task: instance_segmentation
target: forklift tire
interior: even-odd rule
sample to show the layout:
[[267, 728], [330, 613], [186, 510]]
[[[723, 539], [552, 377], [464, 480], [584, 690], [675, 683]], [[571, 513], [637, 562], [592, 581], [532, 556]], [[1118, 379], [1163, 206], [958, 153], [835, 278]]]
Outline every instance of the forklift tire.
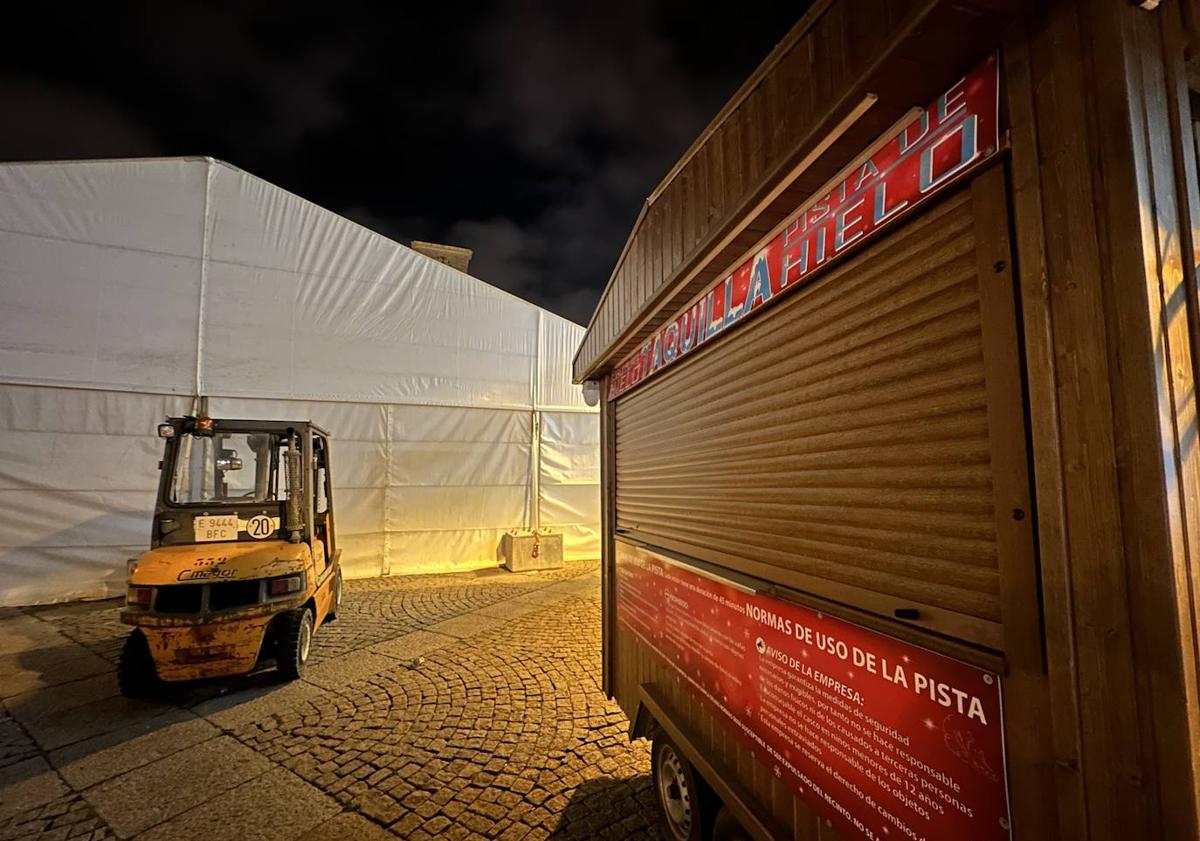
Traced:
[[714, 823], [711, 837], [712, 841], [752, 841], [752, 837], [740, 824], [729, 809], [723, 805], [717, 813]]
[[314, 628], [313, 610], [306, 606], [282, 615], [278, 620], [279, 624], [277, 646], [277, 668], [287, 680], [293, 680], [300, 677], [311, 652]]
[[664, 837], [670, 841], [701, 841], [708, 838], [713, 816], [719, 801], [683, 754], [665, 733], [659, 729], [652, 740], [652, 776], [654, 792], [659, 806], [660, 829]]
[[334, 575], [334, 580], [332, 584], [333, 591], [332, 596], [332, 602], [324, 620], [326, 622], [336, 619], [342, 602], [343, 590], [343, 585], [342, 572], [339, 566]]
[[162, 683], [157, 674], [149, 645], [143, 633], [136, 629], [130, 633], [125, 642], [118, 661], [117, 674], [118, 687], [123, 696], [134, 699], [145, 699], [153, 696], [161, 690]]

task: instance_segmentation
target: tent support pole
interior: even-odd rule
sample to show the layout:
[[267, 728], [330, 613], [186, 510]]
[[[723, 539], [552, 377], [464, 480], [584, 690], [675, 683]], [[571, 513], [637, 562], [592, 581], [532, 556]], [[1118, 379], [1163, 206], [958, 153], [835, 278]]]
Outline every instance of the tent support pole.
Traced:
[[214, 173], [214, 161], [210, 158], [206, 158], [205, 188], [204, 197], [198, 306], [194, 395], [199, 398], [203, 393], [203, 375], [202, 368], [204, 337], [204, 320], [209, 257], [209, 243], [211, 235], [211, 190]]

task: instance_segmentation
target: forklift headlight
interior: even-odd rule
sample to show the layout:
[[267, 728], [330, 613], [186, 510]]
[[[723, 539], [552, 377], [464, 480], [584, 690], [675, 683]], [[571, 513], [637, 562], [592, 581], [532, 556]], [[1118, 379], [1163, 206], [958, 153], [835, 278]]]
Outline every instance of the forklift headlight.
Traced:
[[303, 574], [296, 574], [294, 575], [272, 579], [268, 583], [268, 594], [273, 597], [284, 596], [299, 592], [303, 589]]
[[176, 431], [174, 426], [169, 423], [164, 423], [157, 426], [159, 438], [171, 438], [175, 437]]
[[152, 600], [153, 588], [145, 587], [129, 587], [127, 594], [127, 604], [147, 609], [149, 608]]

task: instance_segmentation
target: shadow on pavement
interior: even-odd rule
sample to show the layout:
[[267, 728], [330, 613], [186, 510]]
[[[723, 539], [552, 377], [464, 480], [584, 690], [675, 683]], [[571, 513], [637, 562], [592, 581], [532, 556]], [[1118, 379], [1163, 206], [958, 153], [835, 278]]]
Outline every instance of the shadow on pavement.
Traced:
[[649, 774], [622, 779], [609, 777], [587, 781], [577, 787], [563, 810], [560, 821], [550, 837], [557, 839], [634, 839], [642, 841], [663, 839], [657, 828], [657, 809]]
[[[119, 694], [113, 651], [119, 651], [129, 628], [98, 623], [82, 627], [65, 627], [51, 621], [56, 631], [52, 636], [28, 639], [21, 649], [8, 655], [7, 665], [0, 669], [9, 691], [2, 705], [11, 730], [18, 725], [59, 768], [65, 763], [77, 763], [91, 755], [153, 734], [203, 715], [225, 711], [263, 698], [288, 685], [269, 662], [249, 675], [166, 685], [151, 697], [133, 700]], [[0, 751], [0, 770], [32, 752], [14, 747]], [[107, 612], [103, 604], [93, 607], [94, 613]], [[28, 610], [26, 615], [48, 612]], [[12, 730], [14, 743], [20, 731]]]

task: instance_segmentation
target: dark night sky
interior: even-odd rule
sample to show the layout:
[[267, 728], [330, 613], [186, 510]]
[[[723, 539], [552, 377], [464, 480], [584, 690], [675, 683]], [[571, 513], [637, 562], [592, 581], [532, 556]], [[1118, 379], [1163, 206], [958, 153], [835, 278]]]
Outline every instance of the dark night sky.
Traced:
[[585, 324], [645, 197], [713, 115], [802, 13], [808, 2], [729, 3], [721, 7], [673, 0], [577, 3], [554, 0], [504, 0], [492, 3], [323, 3], [308, 9], [262, 2], [195, 3], [160, 0], [142, 3], [44, 4], [23, 27], [8, 19], [6, 48], [0, 56], [0, 160], [195, 155], [218, 157], [398, 240], [431, 239], [474, 248], [472, 274]]

